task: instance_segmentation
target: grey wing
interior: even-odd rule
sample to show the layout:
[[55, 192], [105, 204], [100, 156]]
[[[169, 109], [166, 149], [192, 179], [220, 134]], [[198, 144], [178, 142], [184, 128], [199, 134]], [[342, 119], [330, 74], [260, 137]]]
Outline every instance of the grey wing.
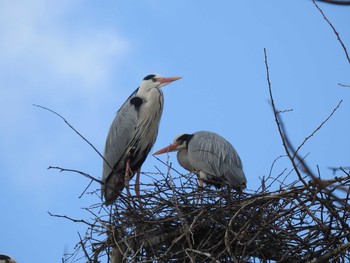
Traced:
[[244, 186], [246, 183], [246, 179], [242, 167], [242, 163], [240, 158], [236, 151], [230, 143], [222, 137], [214, 133], [205, 131], [194, 133], [193, 139], [189, 143], [188, 151], [190, 161], [195, 170], [202, 171], [213, 178], [210, 179], [216, 179], [226, 181], [233, 186]]
[[238, 154], [234, 148], [230, 143], [227, 147], [227, 151], [226, 160], [223, 165], [222, 167], [222, 171], [225, 176], [225, 177], [231, 186], [235, 186], [239, 188], [245, 188], [247, 183], [247, 180], [244, 173], [243, 168], [242, 162]]
[[130, 99], [137, 93], [137, 89], [126, 101], [118, 111], [116, 116], [112, 123], [106, 140], [104, 154], [105, 161], [103, 163], [103, 169], [102, 182], [104, 183], [101, 187], [101, 191], [104, 196], [107, 204], [111, 200], [116, 198], [118, 194], [118, 191], [122, 191], [124, 184], [124, 178], [112, 172], [112, 168], [117, 171], [120, 165], [126, 165], [123, 159], [127, 148], [137, 123], [137, 112], [134, 106], [130, 103]]

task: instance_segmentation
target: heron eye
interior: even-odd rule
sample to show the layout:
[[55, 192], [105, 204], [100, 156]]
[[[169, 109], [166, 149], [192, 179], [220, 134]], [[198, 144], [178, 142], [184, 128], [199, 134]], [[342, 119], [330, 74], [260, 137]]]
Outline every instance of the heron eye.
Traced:
[[157, 80], [157, 78], [152, 78], [152, 82], [156, 82]]

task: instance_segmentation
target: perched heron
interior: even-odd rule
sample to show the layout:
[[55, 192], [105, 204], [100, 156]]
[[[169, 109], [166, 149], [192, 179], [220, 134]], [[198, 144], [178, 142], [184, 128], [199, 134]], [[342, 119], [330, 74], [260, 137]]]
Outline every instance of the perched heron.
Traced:
[[129, 195], [129, 181], [136, 171], [137, 173], [135, 188], [135, 192], [139, 197], [139, 185], [140, 169], [142, 165], [154, 144], [158, 133], [158, 129], [163, 108], [163, 94], [160, 88], [174, 81], [180, 79], [180, 77], [163, 77], [157, 74], [152, 74], [145, 77], [138, 88], [131, 94], [118, 111], [116, 116], [111, 125], [106, 141], [104, 154], [103, 171], [101, 191], [105, 200], [105, 204], [110, 204], [114, 202], [125, 186]]
[[238, 154], [234, 148], [226, 139], [215, 133], [207, 131], [200, 131], [193, 134], [182, 134], [176, 137], [171, 145], [163, 148], [152, 155], [156, 155], [174, 151], [177, 151], [177, 157], [178, 161], [182, 167], [189, 171], [197, 174], [199, 178], [201, 188], [203, 185], [203, 181], [219, 188], [225, 184], [233, 188], [240, 190], [246, 187], [247, 180], [242, 168], [242, 162]]
[[16, 263], [16, 260], [15, 260], [9, 256], [8, 255], [0, 254], [0, 263]]

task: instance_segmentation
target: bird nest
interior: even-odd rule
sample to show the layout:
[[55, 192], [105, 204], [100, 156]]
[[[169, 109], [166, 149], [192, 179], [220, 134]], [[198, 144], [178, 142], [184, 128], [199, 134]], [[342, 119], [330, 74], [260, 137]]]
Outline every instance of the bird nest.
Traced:
[[[298, 180], [287, 185], [276, 179], [269, 178], [261, 181], [261, 187], [255, 191], [246, 191], [241, 193], [225, 188], [215, 190], [208, 187], [199, 190], [196, 175], [181, 175], [167, 167], [169, 172], [153, 174], [143, 173], [143, 177], [151, 177], [152, 183], [141, 186], [143, 196], [120, 196], [115, 204], [109, 207], [99, 204], [86, 209], [94, 216], [90, 223], [84, 220], [73, 220], [87, 224], [88, 229], [84, 237], [81, 237], [76, 251], [83, 251], [83, 257], [90, 262], [106, 261], [111, 262], [279, 262], [325, 262], [331, 259], [335, 262], [350, 261], [349, 244], [350, 233], [349, 224], [349, 196], [350, 176], [338, 177], [328, 180], [313, 180], [304, 185]], [[274, 185], [278, 190], [271, 191]]]

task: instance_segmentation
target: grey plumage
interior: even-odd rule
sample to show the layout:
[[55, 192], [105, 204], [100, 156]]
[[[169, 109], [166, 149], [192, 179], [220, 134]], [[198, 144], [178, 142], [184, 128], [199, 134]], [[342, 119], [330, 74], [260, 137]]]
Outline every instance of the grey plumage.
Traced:
[[[116, 116], [111, 125], [106, 141], [104, 154], [103, 171], [101, 191], [107, 205], [114, 202], [123, 189], [125, 184], [125, 176], [126, 172], [130, 172], [130, 178], [137, 170], [138, 174], [142, 165], [155, 142], [158, 133], [158, 129], [163, 107], [163, 94], [160, 88], [165, 85], [180, 78], [178, 77], [168, 78], [164, 78], [156, 74], [152, 74], [145, 77], [141, 83], [139, 88], [135, 90], [125, 102], [118, 111]], [[127, 163], [130, 167], [130, 171], [126, 171]]]
[[177, 158], [181, 166], [185, 168], [186, 170], [197, 173], [200, 179], [209, 184], [212, 184], [219, 187], [226, 184], [234, 188], [240, 189], [245, 188], [247, 181], [243, 169], [242, 162], [238, 154], [234, 148], [226, 139], [215, 133], [207, 131], [200, 131], [193, 134], [183, 134], [176, 137], [173, 144], [158, 151], [154, 154], [159, 154], [164, 152], [178, 150]]

